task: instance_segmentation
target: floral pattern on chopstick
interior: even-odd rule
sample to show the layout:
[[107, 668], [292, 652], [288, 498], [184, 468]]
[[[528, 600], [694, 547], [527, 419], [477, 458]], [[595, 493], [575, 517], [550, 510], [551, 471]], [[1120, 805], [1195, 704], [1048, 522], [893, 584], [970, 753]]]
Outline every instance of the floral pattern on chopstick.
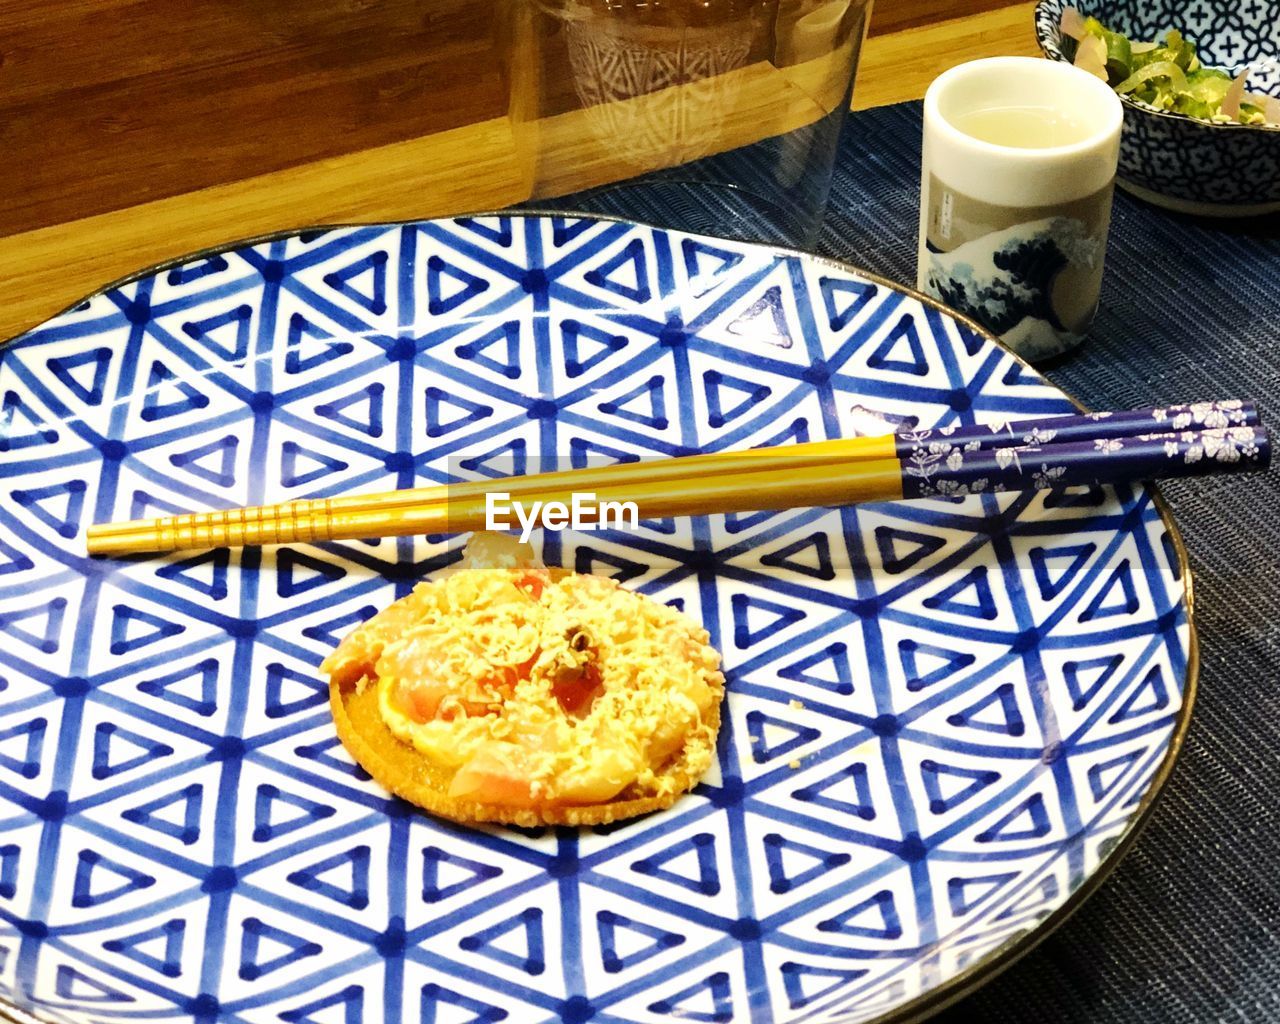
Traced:
[[[958, 445], [923, 437], [903, 461], [903, 497], [952, 497], [1013, 490], [1043, 490], [1058, 487], [1104, 484], [1151, 478], [1203, 475], [1235, 467], [1244, 462], [1266, 463], [1270, 448], [1265, 430], [1251, 426], [1220, 426], [1203, 429], [1157, 432], [1121, 437], [1107, 436], [1055, 443], [1056, 432], [1049, 428], [1028, 430], [1015, 444], [983, 449], [975, 440]], [[1208, 402], [1196, 413], [1178, 412], [1171, 418], [1164, 409], [1163, 423], [1232, 422], [1234, 411]]]

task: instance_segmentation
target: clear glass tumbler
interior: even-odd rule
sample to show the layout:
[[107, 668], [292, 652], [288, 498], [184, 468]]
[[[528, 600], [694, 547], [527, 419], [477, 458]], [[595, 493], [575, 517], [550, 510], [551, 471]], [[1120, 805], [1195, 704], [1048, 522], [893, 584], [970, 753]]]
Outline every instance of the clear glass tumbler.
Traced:
[[871, 0], [517, 0], [509, 43], [512, 118], [518, 155], [532, 205], [619, 215], [665, 226], [800, 247], [811, 246], [821, 227], [837, 146], [870, 13]]

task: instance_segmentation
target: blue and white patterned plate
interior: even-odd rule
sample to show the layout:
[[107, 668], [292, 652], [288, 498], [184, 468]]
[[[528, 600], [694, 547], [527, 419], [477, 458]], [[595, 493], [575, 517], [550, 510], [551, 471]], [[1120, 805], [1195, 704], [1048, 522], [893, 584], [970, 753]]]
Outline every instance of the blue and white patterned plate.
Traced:
[[1181, 549], [1147, 489], [1044, 492], [653, 523], [636, 533], [557, 535], [544, 545], [549, 560], [618, 577], [702, 620], [724, 656], [729, 688], [717, 768], [671, 811], [595, 831], [470, 829], [436, 821], [388, 797], [355, 767], [335, 737], [316, 665], [351, 626], [457, 556], [461, 540], [404, 539], [98, 561], [83, 557], [83, 529], [93, 521], [439, 481], [451, 455], [473, 466], [541, 451], [618, 458], [876, 432], [913, 417], [921, 426], [1070, 412], [1072, 403], [986, 336], [888, 283], [819, 259], [607, 220], [511, 215], [300, 233], [201, 257], [110, 288], [0, 351], [0, 993], [16, 1007], [57, 1022], [589, 1021], [893, 1021], [934, 1008], [1012, 958], [1077, 904], [1118, 856], [1169, 769], [1190, 709], [1194, 651]]

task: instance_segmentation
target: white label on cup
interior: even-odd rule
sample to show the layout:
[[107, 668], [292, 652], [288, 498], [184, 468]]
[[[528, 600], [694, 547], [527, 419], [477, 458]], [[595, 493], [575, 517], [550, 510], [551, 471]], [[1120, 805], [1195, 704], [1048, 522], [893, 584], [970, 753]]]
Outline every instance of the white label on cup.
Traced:
[[944, 189], [942, 197], [939, 224], [939, 234], [942, 241], [949, 241], [951, 236], [952, 220], [952, 214], [954, 202], [954, 195], [950, 189]]

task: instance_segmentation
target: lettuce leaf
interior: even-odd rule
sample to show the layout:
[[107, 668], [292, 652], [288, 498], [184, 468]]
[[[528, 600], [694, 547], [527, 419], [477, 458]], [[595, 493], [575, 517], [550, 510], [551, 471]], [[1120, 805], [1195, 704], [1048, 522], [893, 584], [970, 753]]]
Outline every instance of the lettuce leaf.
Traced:
[[1266, 120], [1269, 110], [1274, 107], [1261, 97], [1247, 99], [1239, 105], [1239, 114], [1225, 114], [1221, 107], [1234, 78], [1227, 70], [1203, 66], [1193, 44], [1176, 29], [1170, 29], [1160, 41], [1134, 41], [1122, 34], [1109, 30], [1095, 16], [1084, 17], [1070, 7], [1071, 15], [1064, 14], [1064, 24], [1074, 29], [1061, 41], [1068, 56], [1077, 48], [1076, 33], [1083, 39], [1091, 36], [1101, 40], [1106, 48], [1106, 76], [1109, 84], [1118, 92], [1159, 110], [1169, 111], [1207, 120], [1251, 124], [1280, 123]]

